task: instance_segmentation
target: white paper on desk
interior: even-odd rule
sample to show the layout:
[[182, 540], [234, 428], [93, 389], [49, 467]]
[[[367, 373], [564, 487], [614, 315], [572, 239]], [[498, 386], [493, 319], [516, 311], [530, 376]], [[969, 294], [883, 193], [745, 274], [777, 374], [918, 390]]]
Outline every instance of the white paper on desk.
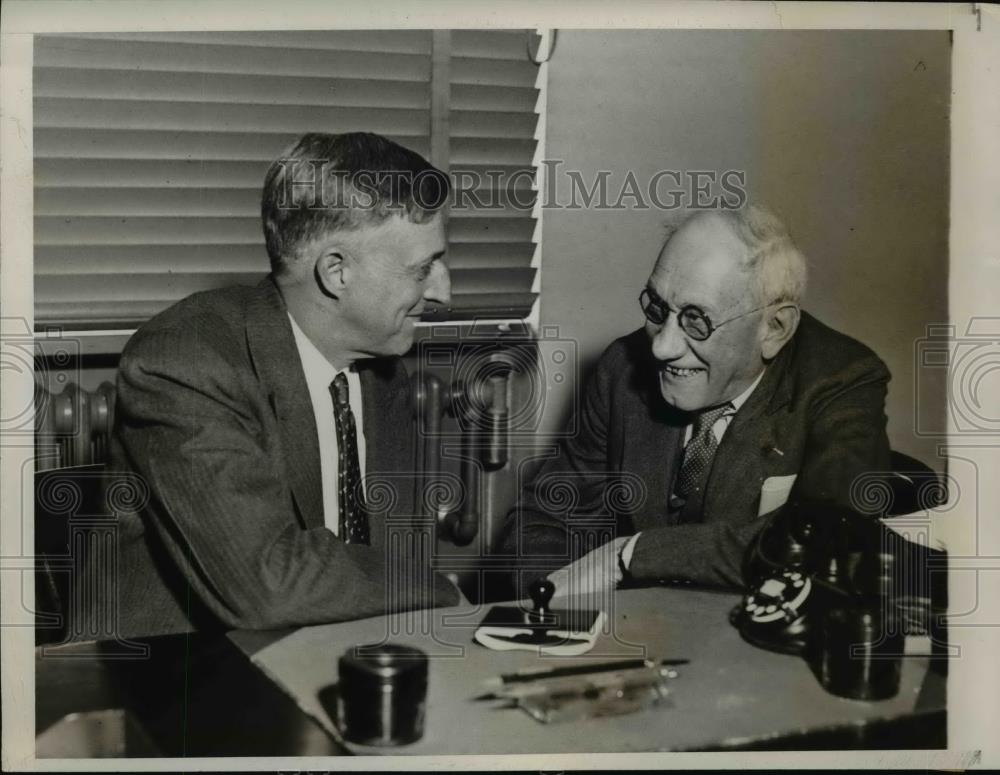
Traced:
[[480, 626], [474, 633], [475, 640], [488, 648], [496, 650], [525, 650], [555, 656], [576, 656], [586, 653], [592, 649], [606, 619], [605, 613], [601, 610], [589, 632], [551, 631], [548, 635], [559, 642], [551, 644], [532, 644], [510, 639], [519, 635], [528, 636], [532, 635], [532, 630], [525, 628], [490, 626]]

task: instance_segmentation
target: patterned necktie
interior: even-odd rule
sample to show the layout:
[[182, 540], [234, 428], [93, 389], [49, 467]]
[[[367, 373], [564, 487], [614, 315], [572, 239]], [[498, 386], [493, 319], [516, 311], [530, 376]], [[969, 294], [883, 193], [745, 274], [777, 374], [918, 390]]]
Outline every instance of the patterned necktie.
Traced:
[[713, 428], [714, 424], [733, 407], [728, 402], [720, 406], [698, 414], [695, 420], [691, 438], [685, 449], [682, 465], [677, 479], [676, 494], [686, 500], [703, 488], [707, 480], [718, 444]]
[[370, 544], [369, 525], [364, 493], [362, 487], [357, 444], [357, 433], [354, 415], [350, 407], [348, 382], [345, 373], [338, 373], [330, 386], [330, 392], [333, 399], [338, 448], [339, 514], [339, 536], [347, 543]]

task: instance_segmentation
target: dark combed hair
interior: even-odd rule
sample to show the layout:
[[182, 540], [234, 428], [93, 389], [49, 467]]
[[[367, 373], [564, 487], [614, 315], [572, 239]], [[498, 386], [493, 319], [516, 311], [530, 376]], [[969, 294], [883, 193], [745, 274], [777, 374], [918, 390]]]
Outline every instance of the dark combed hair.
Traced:
[[324, 234], [382, 222], [393, 216], [403, 216], [415, 223], [422, 223], [441, 210], [450, 196], [450, 183], [446, 174], [434, 167], [418, 154], [376, 134], [357, 132], [341, 134], [307, 133], [270, 165], [265, 178], [261, 208], [266, 247], [274, 271], [281, 271], [287, 259], [295, 257], [303, 246]]

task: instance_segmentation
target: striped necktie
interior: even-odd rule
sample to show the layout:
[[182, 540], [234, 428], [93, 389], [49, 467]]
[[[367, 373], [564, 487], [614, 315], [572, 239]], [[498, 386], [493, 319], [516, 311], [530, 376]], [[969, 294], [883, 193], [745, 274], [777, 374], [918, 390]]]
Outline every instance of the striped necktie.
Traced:
[[347, 543], [370, 544], [369, 524], [364, 492], [361, 479], [357, 443], [357, 433], [354, 415], [350, 406], [349, 387], [346, 374], [338, 373], [330, 386], [330, 392], [333, 399], [338, 449], [339, 515], [339, 536]]
[[679, 472], [675, 489], [677, 495], [686, 500], [703, 489], [706, 484], [718, 443], [712, 428], [718, 420], [731, 410], [732, 405], [728, 402], [724, 404], [698, 414], [695, 420], [692, 436], [685, 449], [681, 468]]

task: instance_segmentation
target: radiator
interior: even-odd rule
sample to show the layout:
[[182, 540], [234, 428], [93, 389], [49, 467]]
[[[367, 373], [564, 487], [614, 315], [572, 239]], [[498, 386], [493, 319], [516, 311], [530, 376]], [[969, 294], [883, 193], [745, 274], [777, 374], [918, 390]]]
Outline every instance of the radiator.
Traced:
[[88, 391], [73, 383], [68, 383], [60, 393], [52, 393], [40, 386], [36, 386], [35, 411], [37, 470], [45, 470], [95, 464], [106, 464], [114, 414], [115, 388], [110, 382], [103, 382], [96, 390]]

